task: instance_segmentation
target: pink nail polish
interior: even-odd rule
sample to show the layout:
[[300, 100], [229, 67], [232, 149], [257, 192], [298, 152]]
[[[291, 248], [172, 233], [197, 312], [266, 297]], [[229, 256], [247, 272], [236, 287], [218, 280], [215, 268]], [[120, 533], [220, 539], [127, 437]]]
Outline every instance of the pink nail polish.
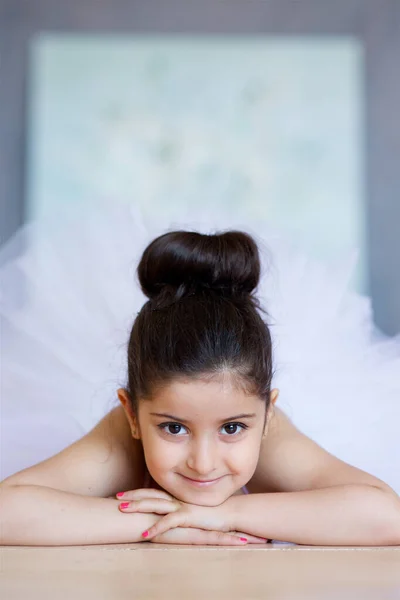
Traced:
[[144, 538], [148, 537], [149, 533], [147, 529], [146, 532], [145, 530], [142, 534], [143, 539]]
[[125, 509], [129, 507], [129, 502], [123, 502], [125, 503], [121, 503], [120, 506], [121, 509]]
[[248, 541], [247, 538], [240, 537], [240, 540], [243, 542], [247, 542]]
[[120, 492], [116, 494], [117, 498], [122, 498], [124, 496], [124, 492]]

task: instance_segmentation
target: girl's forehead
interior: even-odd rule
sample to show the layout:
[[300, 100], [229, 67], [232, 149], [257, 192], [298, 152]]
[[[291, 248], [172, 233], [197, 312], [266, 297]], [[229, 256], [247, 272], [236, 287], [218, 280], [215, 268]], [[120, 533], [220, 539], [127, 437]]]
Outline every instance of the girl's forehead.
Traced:
[[258, 413], [263, 411], [263, 403], [261, 399], [245, 392], [229, 374], [223, 374], [211, 378], [175, 380], [158, 388], [153, 394], [151, 401], [145, 403], [147, 411], [151, 413], [158, 412], [168, 413], [183, 419], [187, 417], [188, 419], [205, 415], [223, 418], [243, 413]]

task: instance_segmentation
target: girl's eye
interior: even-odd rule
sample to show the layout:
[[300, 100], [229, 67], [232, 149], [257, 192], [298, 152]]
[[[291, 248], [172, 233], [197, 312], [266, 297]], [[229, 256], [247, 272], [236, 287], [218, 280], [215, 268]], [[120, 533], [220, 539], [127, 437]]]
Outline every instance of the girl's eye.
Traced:
[[187, 433], [187, 429], [182, 425], [178, 423], [174, 423], [173, 422], [169, 423], [163, 423], [158, 426], [160, 429], [171, 435], [178, 436], [183, 435]]
[[244, 431], [247, 427], [245, 424], [241, 423], [227, 423], [222, 427], [221, 432], [225, 435], [237, 435]]

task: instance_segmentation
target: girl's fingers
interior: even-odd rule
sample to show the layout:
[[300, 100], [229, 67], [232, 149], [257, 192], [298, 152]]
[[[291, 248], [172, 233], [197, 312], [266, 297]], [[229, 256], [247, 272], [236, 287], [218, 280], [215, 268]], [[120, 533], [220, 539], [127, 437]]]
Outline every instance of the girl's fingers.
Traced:
[[230, 534], [193, 528], [179, 528], [181, 527], [169, 530], [168, 531], [152, 538], [151, 542], [155, 543], [170, 544], [197, 545], [241, 546], [246, 545], [246, 543], [240, 540], [237, 535]]
[[162, 490], [150, 489], [138, 489], [136, 490], [130, 490], [123, 492], [118, 493], [116, 496], [122, 502], [133, 500], [139, 500], [149, 498], [158, 498], [172, 501], [174, 498], [170, 495]]
[[230, 532], [231, 535], [236, 535], [234, 536], [245, 538], [247, 539], [249, 544], [250, 543], [264, 544], [268, 541], [267, 540], [266, 538], [262, 538], [244, 533], [240, 532]]
[[154, 513], [164, 515], [177, 511], [180, 507], [176, 502], [159, 498], [146, 498], [148, 499], [136, 500], [128, 502], [123, 502], [119, 504], [119, 511], [126, 513]]
[[181, 510], [167, 515], [159, 520], [156, 524], [147, 530], [142, 533], [142, 538], [147, 540], [151, 540], [152, 538], [165, 532], [171, 529], [178, 527], [185, 527], [185, 518]]
[[204, 533], [209, 535], [204, 536], [204, 544], [211, 545], [227, 546], [228, 545], [242, 546], [247, 544], [248, 541], [246, 536], [241, 537], [227, 533], [223, 532], [211, 531], [204, 531]]

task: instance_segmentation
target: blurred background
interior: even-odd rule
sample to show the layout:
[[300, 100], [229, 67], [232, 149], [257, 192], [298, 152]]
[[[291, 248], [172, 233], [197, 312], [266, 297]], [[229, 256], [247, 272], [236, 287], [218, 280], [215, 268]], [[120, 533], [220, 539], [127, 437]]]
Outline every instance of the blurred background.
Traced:
[[169, 216], [181, 208], [200, 207], [212, 217], [213, 210], [244, 213], [267, 222], [319, 259], [334, 261], [357, 247], [360, 258], [352, 285], [359, 292], [372, 296], [376, 324], [389, 336], [400, 332], [400, 121], [397, 110], [400, 105], [400, 0], [166, 0], [72, 0], [62, 3], [55, 0], [0, 0], [1, 75], [0, 130], [0, 236], [5, 243], [23, 222], [42, 218], [59, 207], [75, 204], [78, 209], [96, 200], [139, 204], [145, 213]]

